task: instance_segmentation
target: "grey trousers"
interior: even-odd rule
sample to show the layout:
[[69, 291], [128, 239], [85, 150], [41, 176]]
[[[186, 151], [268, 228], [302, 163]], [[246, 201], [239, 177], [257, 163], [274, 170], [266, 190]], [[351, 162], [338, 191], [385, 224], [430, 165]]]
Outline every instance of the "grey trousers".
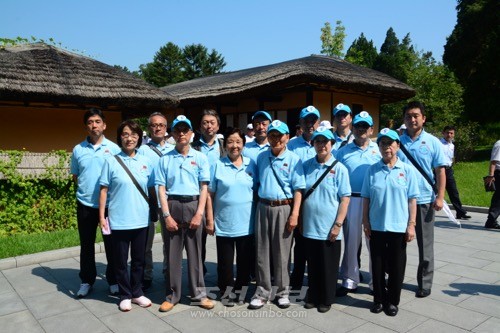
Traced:
[[427, 204], [417, 204], [416, 229], [416, 235], [419, 252], [419, 263], [417, 273], [417, 278], [418, 288], [421, 289], [430, 290], [432, 286], [434, 270], [434, 231], [435, 213], [431, 203]]
[[[255, 228], [256, 256], [256, 277], [257, 287], [255, 296], [268, 300], [274, 297], [274, 292], [277, 297], [287, 297], [289, 293], [289, 284], [290, 280], [288, 266], [293, 237], [293, 233], [286, 231], [286, 223], [291, 211], [291, 207], [287, 205], [272, 207], [266, 204], [259, 202], [256, 207]], [[273, 265], [274, 288], [272, 285], [271, 277], [271, 261]]]
[[182, 259], [184, 246], [186, 248], [188, 268], [188, 283], [192, 301], [198, 301], [206, 296], [206, 292], [201, 259], [201, 240], [203, 225], [201, 225], [196, 229], [189, 229], [189, 223], [195, 213], [198, 206], [198, 201], [182, 202], [175, 200], [168, 200], [169, 210], [173, 218], [179, 225], [179, 230], [175, 232], [171, 232], [167, 231], [165, 239], [166, 240], [165, 247], [168, 265], [166, 271], [167, 300], [174, 304], [178, 303], [181, 299], [182, 281]]

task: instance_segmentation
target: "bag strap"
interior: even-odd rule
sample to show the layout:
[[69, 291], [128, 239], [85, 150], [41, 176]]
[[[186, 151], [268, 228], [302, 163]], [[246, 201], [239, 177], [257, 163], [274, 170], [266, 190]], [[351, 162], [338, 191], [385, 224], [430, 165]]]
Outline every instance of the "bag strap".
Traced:
[[332, 164], [327, 167], [325, 171], [305, 194], [303, 198], [303, 200], [306, 200], [312, 193], [315, 189], [321, 182], [326, 176], [333, 168], [338, 162], [338, 160], [335, 160]]
[[346, 140], [345, 140], [340, 144], [339, 149], [343, 147], [348, 144], [350, 139], [352, 135], [352, 132], [350, 132], [348, 136], [346, 138]]
[[269, 157], [270, 163], [270, 168], [271, 168], [276, 179], [282, 190], [284, 194], [286, 199], [289, 200], [289, 199], [286, 194], [286, 192], [280, 178], [278, 176], [274, 168], [273, 169], [273, 164], [272, 157]]
[[159, 156], [162, 157], [163, 155], [159, 149], [158, 149], [150, 142], [151, 143], [147, 143], [147, 144], [151, 149], [152, 150]]
[[403, 144], [400, 144], [400, 148], [402, 151], [410, 161], [415, 168], [417, 169], [430, 185], [436, 195], [438, 193], [437, 189], [435, 185], [428, 175], [414, 158], [409, 152]]
[[146, 201], [148, 203], [149, 203], [149, 199], [147, 195], [144, 191], [140, 186], [137, 181], [128, 168], [124, 163], [121, 158], [117, 155], [114, 155], [114, 156], [119, 163], [124, 169], [127, 173], [130, 178], [143, 197]]

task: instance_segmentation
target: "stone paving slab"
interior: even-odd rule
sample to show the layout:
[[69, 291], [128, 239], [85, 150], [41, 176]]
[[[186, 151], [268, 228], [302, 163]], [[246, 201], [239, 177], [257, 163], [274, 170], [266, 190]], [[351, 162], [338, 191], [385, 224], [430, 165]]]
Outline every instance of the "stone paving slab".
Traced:
[[[35, 255], [0, 260], [0, 332], [17, 332], [198, 332], [333, 332], [498, 332], [500, 325], [500, 231], [483, 229], [486, 214], [470, 210], [471, 221], [462, 221], [462, 228], [457, 228], [439, 212], [436, 218], [435, 239], [436, 259], [434, 284], [431, 295], [424, 299], [415, 299], [416, 281], [415, 277], [418, 261], [418, 251], [416, 242], [409, 243], [407, 251], [408, 256], [399, 314], [395, 317], [370, 313], [372, 298], [369, 293], [368, 253], [363, 245], [361, 268], [365, 281], [359, 285], [358, 292], [336, 300], [328, 314], [319, 314], [316, 309], [306, 310], [296, 301], [288, 310], [282, 310], [272, 303], [259, 310], [248, 310], [246, 305], [226, 309], [219, 301], [213, 310], [207, 311], [189, 304], [185, 266], [183, 274], [183, 296], [180, 303], [169, 313], [160, 313], [158, 309], [165, 296], [165, 288], [161, 271], [163, 259], [161, 237], [157, 234], [153, 248], [154, 260], [154, 279], [152, 289], [146, 294], [154, 302], [150, 308], [144, 309], [134, 306], [131, 312], [123, 313], [118, 310], [118, 297], [108, 295], [108, 286], [105, 279], [105, 258], [103, 244], [96, 244], [98, 277], [89, 296], [83, 299], [74, 298], [79, 286], [79, 248], [64, 249]], [[209, 271], [205, 278], [208, 289], [217, 286], [215, 238], [209, 237], [207, 243], [207, 264]]]

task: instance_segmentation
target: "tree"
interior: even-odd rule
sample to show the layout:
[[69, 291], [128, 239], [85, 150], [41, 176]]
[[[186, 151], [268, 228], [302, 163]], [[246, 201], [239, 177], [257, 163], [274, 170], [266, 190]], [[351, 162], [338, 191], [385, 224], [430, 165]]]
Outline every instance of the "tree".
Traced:
[[394, 31], [391, 26], [387, 31], [385, 40], [381, 47], [377, 58], [375, 61], [373, 68], [387, 74], [404, 82], [408, 81], [407, 80], [408, 68], [411, 67], [412, 56], [410, 55], [412, 48], [407, 47], [407, 44], [412, 42], [411, 41], [408, 34], [401, 45]]
[[326, 22], [323, 28], [321, 28], [321, 34], [320, 38], [322, 42], [321, 54], [327, 54], [325, 55], [341, 58], [344, 56], [343, 50], [344, 48], [344, 41], [346, 36], [345, 31], [345, 27], [343, 26], [341, 21], [336, 21], [335, 33], [332, 34], [330, 22]]
[[167, 85], [184, 81], [199, 77], [220, 73], [226, 64], [223, 57], [214, 48], [209, 54], [206, 47], [200, 44], [187, 45], [182, 49], [174, 43], [170, 42], [160, 48], [153, 58], [153, 62], [145, 64], [139, 66], [141, 77], [148, 82], [158, 87], [162, 87]]
[[496, 0], [459, 0], [457, 7], [457, 22], [452, 33], [447, 40], [443, 57], [443, 62], [451, 68], [464, 87], [464, 101], [466, 113], [470, 118], [485, 122], [490, 121], [500, 121], [500, 90], [499, 86], [500, 68], [498, 64], [498, 54], [500, 54], [500, 2]]
[[374, 45], [372, 40], [368, 41], [362, 32], [361, 35], [356, 39], [353, 42], [349, 48], [346, 53], [345, 60], [358, 65], [370, 68], [373, 68], [374, 63], [378, 55], [377, 49]]

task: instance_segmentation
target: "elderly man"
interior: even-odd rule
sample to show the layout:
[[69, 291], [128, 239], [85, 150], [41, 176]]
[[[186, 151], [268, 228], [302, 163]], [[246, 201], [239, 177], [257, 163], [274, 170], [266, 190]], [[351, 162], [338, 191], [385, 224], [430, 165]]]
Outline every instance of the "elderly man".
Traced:
[[252, 142], [247, 142], [243, 151], [243, 156], [247, 157], [257, 163], [257, 158], [260, 153], [266, 150], [270, 147], [267, 136], [267, 131], [269, 124], [273, 121], [271, 116], [267, 111], [256, 111], [252, 118], [252, 123], [255, 134], [255, 138]]
[[336, 129], [334, 133], [335, 140], [335, 144], [332, 148], [332, 153], [335, 157], [337, 152], [341, 148], [347, 144], [353, 141], [354, 138], [351, 132], [352, 112], [349, 106], [345, 104], [339, 103], [333, 110], [334, 122]]
[[[155, 112], [148, 117], [148, 127], [150, 135], [150, 139], [148, 143], [143, 145], [138, 149], [138, 153], [148, 157], [153, 167], [152, 173], [154, 174], [154, 169], [158, 164], [161, 157], [173, 149], [174, 146], [166, 142], [167, 119], [161, 112]], [[152, 247], [156, 229], [156, 223], [150, 220], [149, 222], [148, 237], [146, 245], [145, 257], [144, 276], [142, 284], [142, 287], [144, 291], [148, 290], [151, 286], [153, 275], [153, 266]], [[162, 238], [165, 244], [165, 235], [166, 231], [164, 223], [161, 223]], [[167, 265], [165, 258], [165, 247], [164, 250], [163, 274], [165, 274]], [[157, 194], [153, 192], [152, 195], [158, 200]], [[159, 206], [159, 199], [158, 201], [158, 208]]]
[[[175, 148], [162, 157], [155, 171], [155, 183], [158, 187], [163, 220], [167, 231], [165, 247], [168, 261], [167, 272], [167, 295], [159, 310], [164, 313], [169, 311], [181, 300], [182, 280], [182, 252], [185, 247], [187, 254], [188, 278], [191, 300], [204, 309], [211, 309], [215, 306], [212, 301], [207, 298], [203, 274], [201, 255], [202, 222], [208, 193], [207, 186], [210, 179], [210, 168], [207, 157], [203, 154], [191, 148], [190, 142], [193, 132], [190, 120], [181, 114], [173, 121], [172, 130], [173, 136], [176, 142]], [[207, 228], [214, 228], [207, 224]]]
[[[80, 273], [81, 285], [76, 295], [80, 298], [87, 296], [96, 280], [97, 275], [95, 257], [95, 248], [96, 230], [99, 223], [99, 179], [105, 160], [120, 152], [120, 148], [116, 144], [105, 138], [103, 133], [106, 128], [105, 117], [101, 110], [93, 108], [84, 113], [83, 122], [88, 133], [87, 139], [74, 147], [72, 155], [70, 171], [73, 176], [73, 180], [77, 183], [77, 221], [81, 248], [80, 253]], [[103, 235], [107, 261], [106, 278], [109, 285], [111, 294], [118, 294], [119, 290], [115, 277], [111, 239], [112, 235]]]

